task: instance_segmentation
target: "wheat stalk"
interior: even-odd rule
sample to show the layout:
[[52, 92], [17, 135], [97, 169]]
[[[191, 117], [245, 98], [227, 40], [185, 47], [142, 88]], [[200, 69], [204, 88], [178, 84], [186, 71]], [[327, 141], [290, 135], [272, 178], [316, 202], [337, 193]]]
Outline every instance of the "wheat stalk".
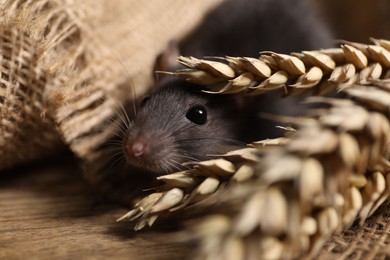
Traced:
[[[327, 49], [315, 51], [305, 51], [288, 55], [269, 52], [264, 52], [259, 58], [243, 57], [214, 57], [214, 61], [189, 57], [180, 57], [179, 62], [189, 68], [167, 73], [198, 84], [207, 85], [210, 93], [240, 93], [248, 95], [260, 94], [277, 89], [283, 89], [287, 95], [300, 93], [318, 87], [317, 91], [322, 92], [330, 91], [329, 87], [334, 87], [336, 83], [340, 91], [354, 84], [367, 84], [380, 78], [389, 78], [386, 74], [390, 57], [390, 42], [382, 39], [371, 39], [376, 45], [368, 45], [350, 42], [346, 42], [339, 48]], [[318, 84], [326, 82], [334, 84]]]
[[390, 153], [390, 124], [389, 120], [390, 94], [390, 83], [388, 69], [390, 65], [390, 41], [374, 40], [375, 45], [348, 43], [337, 49], [297, 53], [292, 56], [273, 53], [262, 55], [260, 59], [224, 57], [229, 64], [182, 57], [181, 61], [192, 69], [172, 73], [188, 80], [208, 85], [211, 93], [225, 93], [260, 94], [272, 89], [281, 88], [288, 82], [287, 94], [330, 86], [326, 82], [336, 83], [337, 89], [348, 94], [348, 98], [338, 99], [315, 97], [309, 98], [307, 102], [326, 103], [329, 107], [313, 111], [309, 116], [291, 120], [297, 130], [285, 138], [257, 142], [246, 148], [230, 152], [218, 159], [194, 163], [194, 169], [159, 177], [166, 185], [158, 192], [150, 195], [139, 202], [135, 208], [121, 218], [138, 219], [137, 230], [154, 223], [157, 217], [171, 211], [178, 211], [221, 190], [216, 203], [208, 210], [209, 216], [195, 227], [195, 232], [200, 239], [202, 247], [202, 257], [208, 259], [221, 259], [232, 257], [236, 259], [297, 257], [309, 252], [314, 255], [331, 235], [349, 227], [357, 217], [362, 224], [390, 195], [390, 164], [388, 160]]

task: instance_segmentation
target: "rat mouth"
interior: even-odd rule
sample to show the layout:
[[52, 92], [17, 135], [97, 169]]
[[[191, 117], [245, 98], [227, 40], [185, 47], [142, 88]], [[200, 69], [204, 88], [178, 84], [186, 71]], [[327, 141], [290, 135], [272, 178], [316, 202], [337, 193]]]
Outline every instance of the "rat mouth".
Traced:
[[137, 168], [140, 172], [157, 176], [168, 174], [186, 169], [189, 166], [182, 166], [183, 160], [181, 155], [182, 151], [178, 146], [171, 144], [175, 142], [170, 135], [164, 131], [154, 131], [145, 136], [144, 134], [136, 133], [132, 136], [127, 137], [123, 146], [123, 152], [128, 165], [131, 167]]

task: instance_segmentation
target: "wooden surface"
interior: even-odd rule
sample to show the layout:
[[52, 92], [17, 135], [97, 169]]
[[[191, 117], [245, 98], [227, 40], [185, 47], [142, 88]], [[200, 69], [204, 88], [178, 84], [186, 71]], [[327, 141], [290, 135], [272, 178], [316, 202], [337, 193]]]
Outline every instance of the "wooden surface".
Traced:
[[[172, 234], [176, 224], [160, 223], [153, 228], [140, 232], [133, 232], [129, 222], [122, 222], [118, 223], [114, 220], [124, 214], [128, 209], [113, 203], [104, 202], [95, 195], [81, 177], [79, 168], [73, 160], [65, 160], [61, 162], [52, 161], [7, 172], [0, 172], [0, 260], [7, 259], [136, 259], [191, 259], [193, 250], [189, 245], [177, 240]], [[378, 229], [373, 229], [369, 220], [365, 226], [355, 228], [347, 234], [337, 236], [327, 243], [326, 247], [317, 258], [323, 260], [339, 258], [352, 252], [346, 249], [352, 244], [351, 248], [357, 248], [357, 254], [361, 256], [368, 252], [366, 246], [375, 249], [380, 255], [389, 256], [385, 251], [388, 236], [382, 235], [389, 230], [382, 223]], [[358, 246], [360, 237], [364, 245]], [[373, 216], [373, 224], [378, 217]]]
[[76, 163], [71, 160], [60, 162], [45, 163], [3, 173], [0, 173], [0, 259], [125, 259], [185, 259], [186, 253], [183, 244], [171, 241], [172, 232], [166, 228], [162, 230], [151, 230], [140, 232], [133, 232], [128, 222], [116, 223], [115, 219], [125, 213], [127, 209], [112, 203], [103, 202], [95, 197], [81, 177]]

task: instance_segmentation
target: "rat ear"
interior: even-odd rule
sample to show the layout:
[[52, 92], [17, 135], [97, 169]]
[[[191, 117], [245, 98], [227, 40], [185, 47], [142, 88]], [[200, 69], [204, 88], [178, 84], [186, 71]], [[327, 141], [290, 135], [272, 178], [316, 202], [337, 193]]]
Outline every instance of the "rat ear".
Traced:
[[[154, 67], [154, 72], [159, 71], [171, 71], [178, 67], [179, 65], [177, 61], [177, 60], [180, 55], [180, 53], [178, 45], [176, 41], [172, 40], [168, 43], [168, 44], [166, 48], [161, 54], [157, 56]], [[162, 80], [163, 77], [164, 79], [164, 75], [156, 73], [155, 76], [155, 83]]]

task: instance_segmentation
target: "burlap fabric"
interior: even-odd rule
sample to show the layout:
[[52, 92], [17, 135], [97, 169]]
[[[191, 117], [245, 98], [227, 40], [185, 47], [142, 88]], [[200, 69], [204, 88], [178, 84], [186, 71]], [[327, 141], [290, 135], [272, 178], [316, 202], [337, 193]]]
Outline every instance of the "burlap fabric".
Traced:
[[[165, 47], [169, 40], [182, 38], [192, 30], [206, 12], [223, 0], [199, 0], [195, 1], [169, 0], [140, 1], [130, 0], [116, 0], [114, 5], [110, 0], [89, 0], [76, 2], [71, 0], [1, 0], [0, 8], [0, 169], [44, 157], [60, 150], [64, 143], [79, 157], [87, 161], [93, 161], [96, 157], [95, 150], [113, 130], [106, 125], [115, 115], [115, 110], [122, 101], [132, 97], [132, 88], [138, 95], [142, 94], [151, 83], [153, 63], [156, 57]], [[382, 210], [366, 222], [365, 226], [353, 228], [333, 238], [323, 249], [319, 255], [325, 259], [330, 257], [353, 258], [357, 257], [385, 259], [389, 254], [390, 230], [388, 204]]]
[[390, 255], [390, 215], [389, 210], [390, 206], [390, 202], [388, 201], [371, 217], [361, 226], [357, 225], [338, 235], [333, 236], [331, 240], [326, 243], [319, 254], [318, 259], [389, 259]]
[[0, 84], [0, 116], [1, 120], [0, 133], [0, 168], [5, 168], [15, 164], [32, 160], [49, 154], [56, 151], [60, 145], [60, 140], [52, 122], [46, 114], [44, 92], [47, 81], [47, 76], [42, 70], [38, 64], [38, 54], [31, 41], [29, 36], [10, 25], [0, 27], [0, 67], [1, 71]]
[[153, 64], [157, 55], [165, 48], [168, 41], [183, 38], [206, 12], [220, 1], [187, 1], [185, 5], [181, 0], [163, 1], [116, 1], [114, 5], [109, 1], [51, 1], [45, 0], [31, 1], [1, 1], [0, 6], [1, 57], [0, 114], [0, 169], [50, 154], [59, 149], [61, 137], [79, 157], [88, 160], [92, 158], [94, 149], [112, 129], [103, 129], [101, 123], [106, 121], [115, 113], [114, 109], [122, 100], [131, 97], [133, 87], [139, 96], [151, 82]]

